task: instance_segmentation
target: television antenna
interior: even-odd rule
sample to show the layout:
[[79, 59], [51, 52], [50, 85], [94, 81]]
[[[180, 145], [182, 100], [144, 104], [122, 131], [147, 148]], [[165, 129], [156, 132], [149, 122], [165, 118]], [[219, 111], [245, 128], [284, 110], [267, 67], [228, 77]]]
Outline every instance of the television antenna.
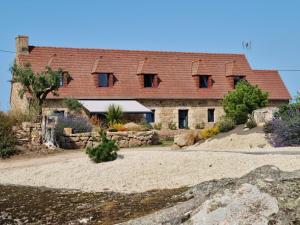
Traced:
[[252, 44], [251, 40], [249, 41], [243, 41], [242, 44], [243, 49], [251, 50], [252, 48]]

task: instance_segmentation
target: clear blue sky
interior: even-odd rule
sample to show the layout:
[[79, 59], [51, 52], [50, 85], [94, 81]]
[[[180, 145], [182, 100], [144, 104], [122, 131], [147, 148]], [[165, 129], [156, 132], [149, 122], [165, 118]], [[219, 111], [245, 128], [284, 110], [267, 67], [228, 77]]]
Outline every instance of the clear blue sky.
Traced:
[[[256, 69], [300, 69], [300, 60], [299, 56], [300, 50], [300, 1], [296, 0], [285, 1], [265, 0], [239, 1], [235, 0], [217, 1], [191, 1], [161, 0], [141, 1], [121, 0], [93, 1], [89, 0], [83, 1], [66, 1], [61, 0], [41, 1], [34, 0], [22, 1], [0, 1], [0, 50], [15, 50], [15, 35], [24, 34], [30, 36], [30, 45], [106, 48], [156, 50], [237, 53], [245, 53], [252, 67]], [[8, 81], [10, 77], [9, 68], [13, 61], [14, 54], [0, 52], [0, 110], [9, 110], [9, 103], [10, 85]], [[293, 97], [300, 89], [300, 72], [280, 72]], [[252, 40], [252, 50], [244, 50], [241, 43], [245, 40]]]

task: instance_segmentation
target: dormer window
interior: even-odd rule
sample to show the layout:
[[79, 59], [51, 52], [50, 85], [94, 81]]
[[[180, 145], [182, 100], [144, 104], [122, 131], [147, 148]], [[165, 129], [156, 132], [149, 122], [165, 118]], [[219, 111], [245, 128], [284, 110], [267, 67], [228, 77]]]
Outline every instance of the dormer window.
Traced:
[[98, 87], [109, 87], [109, 74], [107, 73], [102, 73], [98, 74]]
[[154, 81], [155, 75], [153, 74], [144, 74], [144, 87], [146, 88], [155, 87]]
[[237, 85], [239, 81], [244, 80], [244, 76], [234, 76], [233, 78], [234, 88], [236, 88], [236, 84]]
[[59, 87], [64, 87], [65, 81], [64, 77], [64, 73], [63, 72], [60, 76]]
[[209, 76], [207, 75], [200, 75], [199, 78], [199, 88], [208, 88], [209, 86]]
[[64, 72], [60, 75], [59, 86], [60, 87], [66, 87], [70, 81], [71, 79], [71, 78], [68, 72]]

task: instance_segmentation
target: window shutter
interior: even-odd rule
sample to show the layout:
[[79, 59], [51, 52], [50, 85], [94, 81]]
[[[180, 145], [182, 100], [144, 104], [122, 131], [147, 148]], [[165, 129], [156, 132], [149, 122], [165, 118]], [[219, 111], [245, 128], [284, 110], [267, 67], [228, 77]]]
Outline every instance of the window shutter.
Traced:
[[64, 72], [62, 76], [64, 77], [62, 77], [63, 81], [63, 87], [67, 87], [68, 83], [68, 76], [66, 72]]
[[108, 74], [108, 86], [111, 87], [114, 85], [114, 75], [112, 74]]
[[144, 75], [138, 75], [138, 77], [140, 84], [141, 87], [144, 87]]
[[99, 76], [96, 72], [94, 75], [93, 73], [93, 77], [95, 85], [97, 88], [99, 85]]
[[153, 87], [158, 87], [158, 76], [157, 75], [153, 75]]
[[229, 85], [233, 90], [234, 88], [234, 77], [227, 77]]
[[208, 76], [208, 88], [211, 88], [213, 84], [212, 76]]
[[193, 76], [194, 81], [197, 89], [198, 88], [200, 87], [200, 77], [198, 74], [197, 76]]

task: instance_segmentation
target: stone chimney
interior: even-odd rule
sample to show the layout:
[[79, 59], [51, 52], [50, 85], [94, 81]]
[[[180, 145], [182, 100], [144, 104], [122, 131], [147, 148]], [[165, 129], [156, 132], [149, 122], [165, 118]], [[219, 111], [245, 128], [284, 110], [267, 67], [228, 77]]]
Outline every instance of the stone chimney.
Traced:
[[27, 54], [29, 53], [28, 36], [19, 35], [15, 38], [16, 40], [16, 53], [19, 54]]

